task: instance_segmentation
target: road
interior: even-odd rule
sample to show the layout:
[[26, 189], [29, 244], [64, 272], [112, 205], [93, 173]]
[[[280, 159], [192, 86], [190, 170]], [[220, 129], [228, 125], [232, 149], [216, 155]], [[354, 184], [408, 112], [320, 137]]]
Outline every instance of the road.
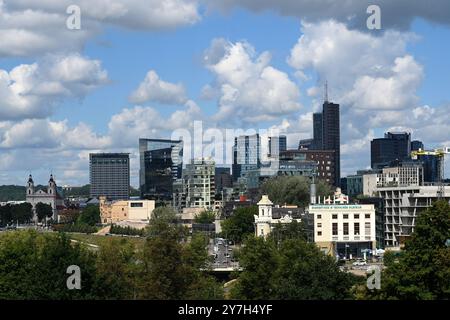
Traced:
[[233, 256], [234, 246], [229, 245], [227, 241], [220, 241], [216, 244], [210, 244], [208, 250], [210, 255], [216, 254], [214, 261], [213, 267], [214, 269], [225, 268], [238, 268], [238, 262], [233, 260]]

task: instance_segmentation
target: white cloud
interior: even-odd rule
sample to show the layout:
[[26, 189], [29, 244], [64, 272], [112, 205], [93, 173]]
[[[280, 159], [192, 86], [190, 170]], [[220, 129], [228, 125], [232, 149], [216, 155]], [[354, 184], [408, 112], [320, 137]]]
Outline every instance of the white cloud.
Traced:
[[[2, 43], [0, 50], [0, 56], [32, 56], [45, 53], [80, 51], [88, 39], [97, 35], [109, 25], [135, 29], [155, 31], [163, 29], [172, 29], [180, 26], [191, 25], [199, 21], [198, 4], [196, 0], [101, 0], [97, 1], [85, 0], [48, 0], [44, 1], [24, 0], [0, 0], [0, 36]], [[78, 5], [81, 9], [81, 30], [70, 30], [66, 28], [66, 21], [69, 16], [65, 10], [71, 5]]]
[[295, 83], [291, 81], [287, 74], [269, 65], [271, 58], [270, 52], [264, 52], [258, 56], [252, 46], [246, 42], [231, 43], [221, 39], [215, 39], [204, 55], [204, 63], [216, 78], [213, 86], [220, 90], [219, 110], [214, 119], [218, 121], [229, 121], [233, 119], [238, 119], [245, 122], [252, 122], [272, 120], [281, 115], [285, 115], [300, 110], [301, 106], [299, 102], [300, 93]]
[[32, 118], [43, 118], [51, 114], [55, 106], [61, 99], [68, 98], [81, 98], [94, 89], [108, 82], [107, 72], [101, 66], [100, 61], [88, 59], [77, 54], [73, 54], [68, 56], [51, 56], [32, 64], [23, 64], [16, 67], [9, 72], [5, 70], [0, 69], [0, 119], [4, 120]]
[[132, 93], [129, 99], [131, 103], [139, 104], [147, 102], [158, 102], [164, 104], [183, 104], [187, 102], [186, 91], [182, 84], [175, 84], [163, 81], [154, 70], [150, 70], [146, 75], [145, 79], [141, 83], [137, 89]]

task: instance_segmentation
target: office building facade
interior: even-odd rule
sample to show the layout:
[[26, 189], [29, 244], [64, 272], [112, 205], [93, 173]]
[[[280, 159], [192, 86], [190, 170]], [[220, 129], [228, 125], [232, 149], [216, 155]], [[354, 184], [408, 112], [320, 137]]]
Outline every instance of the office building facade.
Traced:
[[411, 134], [406, 132], [395, 133], [387, 132], [384, 138], [375, 139], [371, 141], [371, 165], [372, 169], [379, 169], [385, 167], [391, 166], [393, 162], [397, 161], [401, 161], [405, 160], [410, 159], [411, 153]]
[[92, 153], [89, 155], [90, 159], [90, 197], [97, 198], [104, 196], [112, 200], [125, 200], [129, 199], [130, 187], [130, 172], [129, 153]]
[[186, 165], [186, 167], [183, 171], [183, 182], [185, 197], [185, 207], [190, 208], [202, 208], [209, 210], [213, 208], [215, 197], [215, 163], [213, 160], [199, 159], [194, 159], [191, 163]]
[[146, 199], [167, 201], [171, 201], [173, 196], [173, 185], [176, 180], [182, 178], [183, 154], [183, 141], [179, 140], [149, 139], [139, 139], [140, 163], [140, 185], [141, 197]]
[[268, 140], [269, 153], [268, 156], [271, 157], [279, 157], [282, 151], [283, 152], [287, 150], [287, 137], [285, 136], [277, 136], [273, 137], [269, 137]]
[[247, 171], [253, 170], [259, 168], [261, 164], [261, 139], [259, 134], [248, 136], [240, 136], [235, 138], [235, 142], [233, 148], [233, 157], [232, 172], [233, 180], [236, 181], [245, 175]]

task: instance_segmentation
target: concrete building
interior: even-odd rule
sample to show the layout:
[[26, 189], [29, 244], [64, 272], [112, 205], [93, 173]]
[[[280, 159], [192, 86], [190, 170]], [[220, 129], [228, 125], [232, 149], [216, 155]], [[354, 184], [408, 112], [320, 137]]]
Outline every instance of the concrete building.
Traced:
[[101, 222], [104, 224], [118, 223], [122, 221], [139, 221], [148, 223], [151, 218], [152, 213], [155, 208], [155, 200], [130, 200], [108, 201], [106, 197], [102, 196], [98, 199], [100, 200], [99, 209], [100, 207]]
[[183, 177], [181, 183], [179, 192], [183, 193], [184, 195], [177, 194], [177, 198], [182, 199], [179, 203], [177, 207], [198, 208], [209, 210], [213, 208], [215, 197], [215, 163], [213, 160], [201, 159], [196, 159], [189, 163], [183, 171]]
[[[417, 218], [421, 213], [432, 205], [438, 198], [438, 186], [426, 186], [413, 185], [409, 186], [402, 186], [380, 187], [376, 189], [377, 196], [383, 199], [384, 203], [385, 231], [385, 247], [399, 247], [403, 244], [405, 239], [410, 236], [414, 230]], [[450, 201], [450, 186], [445, 186], [446, 201]]]
[[89, 155], [90, 161], [90, 197], [96, 197], [105, 196], [109, 199], [114, 200], [125, 200], [129, 198], [130, 188], [130, 172], [129, 153], [92, 153]]
[[309, 206], [309, 214], [314, 215], [314, 236], [315, 242], [324, 253], [347, 258], [363, 257], [366, 250], [376, 250], [376, 212], [373, 204], [350, 204], [347, 196], [341, 193], [338, 187], [333, 197], [327, 198], [324, 202]]
[[47, 190], [40, 189], [36, 189], [34, 183], [31, 173], [27, 182], [26, 193], [26, 202], [32, 204], [33, 216], [33, 220], [37, 223], [38, 219], [36, 212], [36, 204], [41, 203], [50, 205], [52, 207], [53, 213], [52, 219], [55, 221], [58, 221], [58, 210], [63, 209], [64, 205], [63, 198], [58, 194], [57, 190], [57, 186], [52, 174], [51, 174], [49, 179], [48, 184]]
[[140, 165], [139, 175], [141, 198], [164, 201], [173, 201], [173, 191], [174, 183], [182, 177], [183, 155], [183, 141], [179, 140], [149, 139], [139, 139]]
[[304, 210], [295, 206], [287, 207], [274, 207], [274, 205], [267, 195], [263, 195], [261, 199], [257, 204], [259, 209], [258, 214], [254, 216], [255, 220], [255, 236], [267, 237], [271, 232], [276, 224], [284, 224], [291, 223], [294, 221], [301, 222], [303, 218], [305, 221], [308, 217]]

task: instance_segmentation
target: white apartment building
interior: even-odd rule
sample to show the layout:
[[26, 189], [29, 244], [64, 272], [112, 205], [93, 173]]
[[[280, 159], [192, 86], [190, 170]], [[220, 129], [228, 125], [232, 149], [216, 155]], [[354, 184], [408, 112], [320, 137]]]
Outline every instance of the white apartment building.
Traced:
[[314, 238], [315, 242], [323, 252], [330, 255], [344, 257], [348, 258], [363, 257], [366, 250], [376, 250], [376, 230], [375, 209], [373, 204], [361, 205], [355, 205], [349, 204], [347, 196], [341, 193], [339, 187], [332, 198], [325, 199], [324, 203], [309, 206], [309, 213], [314, 216]]
[[[406, 237], [410, 236], [414, 229], [418, 215], [432, 205], [432, 203], [438, 199], [438, 186], [415, 186], [407, 186], [381, 187], [376, 189], [377, 196], [384, 198], [385, 236], [385, 247], [399, 247], [404, 241]], [[446, 201], [450, 201], [450, 186], [445, 186]]]
[[182, 187], [184, 195], [184, 207], [211, 209], [214, 207], [215, 197], [215, 163], [213, 160], [203, 159], [195, 159], [189, 165], [188, 163], [183, 171]]

